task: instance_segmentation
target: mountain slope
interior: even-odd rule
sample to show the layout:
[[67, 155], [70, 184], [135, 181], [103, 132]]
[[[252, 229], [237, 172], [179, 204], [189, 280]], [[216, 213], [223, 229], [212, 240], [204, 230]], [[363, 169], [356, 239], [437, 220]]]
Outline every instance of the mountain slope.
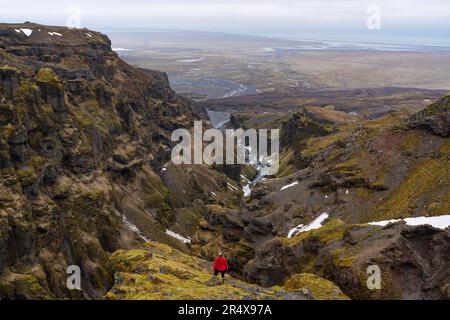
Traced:
[[[450, 231], [418, 226], [406, 226], [399, 222], [393, 227], [373, 227], [369, 223], [393, 219], [412, 218], [426, 222], [431, 218], [449, 219], [450, 207], [450, 178], [448, 126], [448, 97], [444, 97], [416, 114], [409, 112], [394, 112], [373, 120], [345, 115], [326, 108], [307, 108], [286, 118], [285, 114], [256, 118], [252, 120], [270, 119], [265, 123], [259, 122], [260, 127], [270, 127], [275, 123], [281, 127], [282, 154], [279, 174], [254, 186], [250, 197], [244, 200], [239, 210], [221, 211], [222, 220], [235, 222], [222, 229], [222, 237], [239, 245], [243, 240], [254, 251], [246, 256], [241, 256], [240, 265], [244, 265], [244, 277], [263, 286], [282, 284], [291, 276], [300, 273], [311, 273], [334, 282], [351, 298], [377, 299], [384, 298], [448, 299], [448, 284], [450, 280], [447, 267]], [[384, 279], [384, 290], [371, 292], [366, 286], [366, 268], [373, 264], [379, 265]], [[309, 225], [317, 226], [318, 230], [304, 232]], [[242, 116], [245, 124], [252, 121]], [[325, 221], [314, 222], [323, 217]]]
[[114, 253], [110, 259], [111, 268], [115, 271], [115, 284], [105, 297], [109, 299], [147, 299], [153, 300], [168, 299], [206, 300], [225, 299], [231, 300], [244, 299], [271, 299], [294, 300], [325, 299], [348, 299], [338, 288], [328, 281], [309, 275], [298, 275], [288, 281], [286, 288], [280, 287], [265, 288], [234, 279], [227, 276], [225, 283], [221, 285], [220, 280], [211, 278], [211, 264], [205, 261], [190, 255], [184, 254], [168, 246], [154, 242], [148, 242], [142, 249], [127, 251], [121, 250]]
[[[166, 75], [158, 72], [135, 69], [122, 61], [111, 49], [109, 38], [97, 32], [45, 26], [35, 24], [13, 25], [0, 24], [0, 31], [0, 217], [0, 297], [5, 298], [90, 298], [101, 297], [112, 284], [112, 278], [106, 267], [108, 255], [115, 250], [139, 245], [142, 241], [133, 224], [143, 231], [142, 236], [166, 242], [185, 250], [182, 243], [167, 235], [162, 223], [169, 210], [169, 193], [163, 184], [158, 173], [170, 156], [170, 136], [172, 129], [188, 126], [195, 116], [190, 107], [190, 102], [179, 97], [170, 89]], [[66, 266], [78, 264], [83, 272], [83, 293], [66, 290]]]

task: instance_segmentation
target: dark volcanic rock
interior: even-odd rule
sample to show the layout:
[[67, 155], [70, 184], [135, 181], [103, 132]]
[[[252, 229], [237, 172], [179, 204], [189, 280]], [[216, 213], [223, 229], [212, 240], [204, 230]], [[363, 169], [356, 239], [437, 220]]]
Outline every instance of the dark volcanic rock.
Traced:
[[[112, 286], [112, 277], [106, 265], [108, 255], [115, 250], [140, 244], [139, 237], [122, 222], [125, 217], [139, 227], [148, 238], [171, 241], [157, 220], [167, 212], [167, 191], [153, 168], [161, 168], [169, 156], [171, 129], [188, 126], [195, 116], [191, 110], [190, 102], [176, 95], [168, 85], [167, 76], [160, 72], [136, 69], [123, 62], [111, 49], [109, 40], [105, 35], [85, 29], [72, 29], [29, 24], [23, 25], [0, 24], [0, 298], [99, 298]], [[67, 265], [80, 265], [82, 272], [82, 292], [67, 290]], [[30, 37], [24, 34], [20, 28], [32, 29]]]
[[421, 127], [427, 128], [437, 135], [445, 137], [450, 137], [450, 96], [446, 96], [431, 105], [413, 116], [409, 120], [410, 126], [414, 128]]
[[[274, 239], [256, 251], [255, 259], [247, 264], [245, 272], [248, 279], [265, 286], [283, 283], [291, 275], [302, 272], [312, 272], [334, 282], [351, 298], [362, 299], [448, 299], [448, 285], [450, 281], [450, 232], [426, 226], [412, 227], [402, 224], [394, 224], [384, 228], [369, 226], [349, 226], [331, 221], [320, 231], [313, 231], [288, 240]], [[366, 271], [369, 265], [378, 265], [381, 271], [381, 290], [370, 291], [366, 285], [367, 276]]]

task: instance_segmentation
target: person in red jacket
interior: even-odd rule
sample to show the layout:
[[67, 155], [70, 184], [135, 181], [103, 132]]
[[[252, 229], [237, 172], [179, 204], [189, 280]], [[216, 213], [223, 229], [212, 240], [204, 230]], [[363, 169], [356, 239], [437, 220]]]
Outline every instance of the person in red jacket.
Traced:
[[228, 266], [227, 259], [224, 257], [222, 252], [220, 252], [214, 263], [213, 269], [214, 273], [214, 277], [218, 277], [216, 276], [221, 272], [222, 282], [224, 282], [225, 274], [228, 269]]

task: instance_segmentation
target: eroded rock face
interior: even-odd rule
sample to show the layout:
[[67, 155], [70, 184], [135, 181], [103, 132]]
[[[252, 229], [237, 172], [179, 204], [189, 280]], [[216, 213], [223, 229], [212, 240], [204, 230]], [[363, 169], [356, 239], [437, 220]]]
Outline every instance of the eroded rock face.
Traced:
[[[275, 239], [267, 243], [260, 249], [256, 251], [255, 259], [247, 264], [245, 272], [247, 278], [265, 286], [269, 286], [282, 283], [292, 275], [301, 272], [313, 272], [335, 283], [350, 297], [356, 299], [448, 299], [447, 291], [450, 280], [450, 231], [436, 229], [429, 226], [410, 227], [403, 224], [396, 224], [385, 227], [365, 226], [348, 226], [336, 220], [331, 220], [321, 229], [301, 234], [291, 239]], [[366, 284], [368, 277], [367, 268], [372, 265], [380, 266], [381, 273], [381, 290], [369, 290]]]
[[446, 137], [450, 137], [450, 96], [446, 96], [410, 118], [410, 125], [413, 127], [421, 127], [428, 128], [434, 133], [441, 136]]
[[[156, 173], [170, 157], [170, 134], [175, 128], [188, 127], [195, 116], [191, 110], [189, 101], [182, 99], [170, 89], [166, 75], [159, 72], [135, 69], [124, 62], [111, 50], [109, 38], [96, 32], [30, 24], [22, 25], [10, 25], [0, 24], [0, 298], [99, 298], [108, 290], [113, 280], [106, 267], [108, 255], [115, 250], [139, 244], [142, 240], [123, 223], [123, 216], [143, 230], [147, 237], [169, 242], [173, 241], [166, 233], [162, 224], [170, 209], [167, 190]], [[66, 267], [73, 264], [81, 266], [83, 293], [68, 290], [66, 286]], [[18, 31], [21, 27], [34, 30], [30, 36]]]

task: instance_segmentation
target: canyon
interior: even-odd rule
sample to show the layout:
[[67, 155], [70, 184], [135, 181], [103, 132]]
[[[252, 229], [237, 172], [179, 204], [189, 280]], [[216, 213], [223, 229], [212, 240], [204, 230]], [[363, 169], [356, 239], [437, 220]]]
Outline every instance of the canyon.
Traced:
[[[295, 300], [330, 299], [450, 299], [450, 231], [448, 225], [411, 224], [408, 217], [421, 220], [450, 215], [450, 98], [444, 90], [374, 89], [325, 90], [318, 92], [296, 90], [280, 93], [263, 93], [197, 102], [171, 89], [167, 74], [128, 64], [111, 48], [111, 41], [106, 35], [86, 29], [73, 29], [27, 23], [0, 25], [0, 299], [272, 299]], [[170, 137], [176, 129], [193, 129], [195, 121], [207, 121], [208, 109], [230, 114], [230, 121], [221, 124], [220, 129], [280, 129], [280, 168], [276, 174], [264, 177], [252, 165], [175, 165], [171, 160], [171, 151], [176, 144]], [[230, 276], [223, 285], [214, 281], [211, 274], [212, 262], [221, 249], [229, 260]], [[77, 264], [82, 271], [82, 290], [69, 290], [66, 285], [67, 267]], [[377, 264], [381, 270], [381, 290], [371, 290], [366, 286], [367, 268]], [[379, 106], [388, 95], [395, 106], [390, 111]], [[246, 185], [252, 193], [242, 191]], [[360, 107], [366, 111], [354, 113]]]

